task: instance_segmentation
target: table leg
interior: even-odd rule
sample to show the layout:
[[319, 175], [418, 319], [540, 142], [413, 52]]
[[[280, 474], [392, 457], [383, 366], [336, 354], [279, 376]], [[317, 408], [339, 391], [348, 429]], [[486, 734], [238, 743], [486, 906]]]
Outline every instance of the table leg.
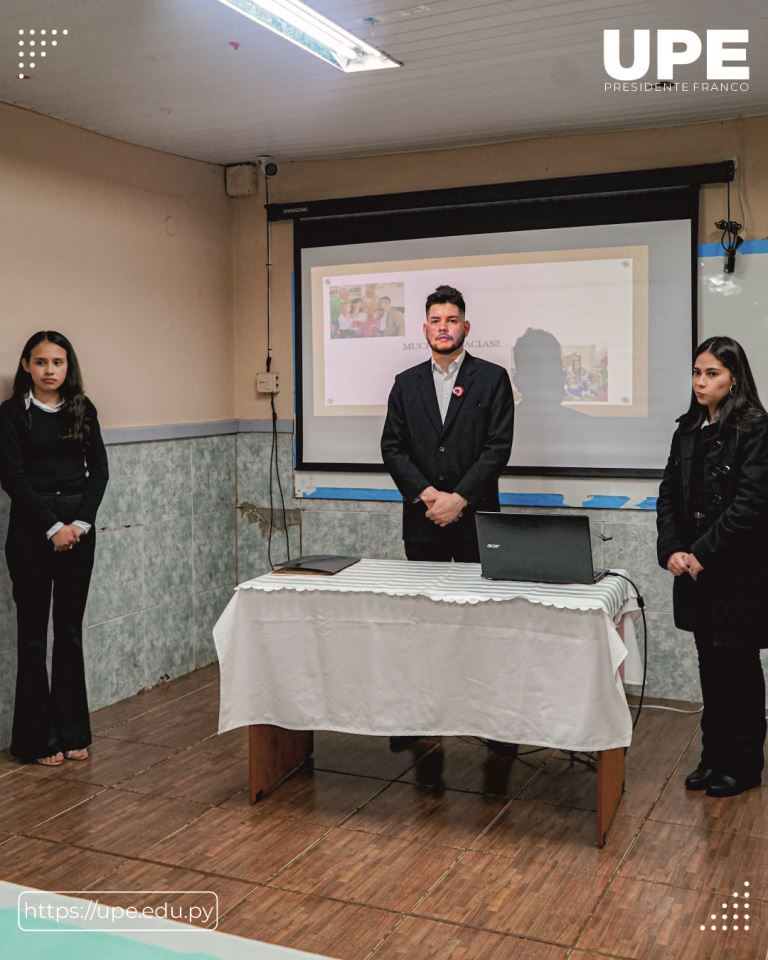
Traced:
[[249, 725], [249, 802], [254, 803], [262, 799], [313, 754], [314, 735], [313, 731], [294, 731], [271, 725]]
[[624, 770], [625, 748], [621, 747], [597, 752], [597, 847], [605, 846], [606, 838], [624, 789]]

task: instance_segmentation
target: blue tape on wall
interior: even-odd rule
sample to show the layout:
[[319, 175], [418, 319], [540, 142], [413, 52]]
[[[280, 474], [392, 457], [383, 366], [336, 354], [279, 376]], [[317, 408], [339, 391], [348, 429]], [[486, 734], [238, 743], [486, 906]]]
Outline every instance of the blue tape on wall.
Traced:
[[510, 506], [529, 506], [558, 507], [565, 506], [564, 495], [560, 494], [542, 493], [538, 494], [534, 493], [500, 493], [500, 504]]
[[[317, 487], [313, 491], [301, 493], [302, 499], [402, 502], [402, 495], [396, 490], [373, 488]], [[564, 494], [546, 493], [500, 493], [500, 503], [505, 506], [550, 507], [566, 507]], [[630, 502], [630, 498], [625, 496], [592, 495], [581, 503], [581, 507], [592, 509], [621, 509]], [[656, 510], [656, 497], [649, 497], [632, 507], [636, 509]]]
[[[743, 243], [739, 249], [739, 254], [764, 254], [768, 253], [768, 240], [748, 240]], [[720, 256], [724, 256], [724, 252], [720, 243], [707, 243], [699, 245], [698, 252], [699, 257], [708, 258]]]
[[581, 503], [582, 508], [601, 509], [621, 509], [625, 504], [629, 502], [629, 498], [624, 496], [596, 495], [592, 495]]
[[310, 499], [375, 501], [389, 501], [402, 502], [402, 496], [397, 490], [362, 488], [319, 487], [309, 492], [304, 492], [301, 498]]

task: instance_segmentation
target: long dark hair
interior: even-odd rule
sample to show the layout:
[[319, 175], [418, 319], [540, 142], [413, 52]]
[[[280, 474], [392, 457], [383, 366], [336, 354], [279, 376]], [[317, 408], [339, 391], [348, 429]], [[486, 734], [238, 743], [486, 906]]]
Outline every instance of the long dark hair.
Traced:
[[67, 372], [65, 380], [60, 389], [60, 395], [64, 403], [61, 411], [65, 419], [64, 437], [74, 439], [82, 443], [86, 441], [91, 428], [87, 414], [87, 399], [84, 394], [82, 377], [78, 360], [72, 344], [64, 335], [56, 331], [44, 331], [33, 334], [24, 345], [14, 380], [12, 397], [22, 402], [33, 387], [32, 377], [23, 367], [22, 360], [29, 364], [32, 352], [36, 346], [43, 342], [50, 342], [64, 349], [67, 356]]
[[[735, 381], [729, 393], [723, 398], [718, 406], [720, 429], [731, 419], [737, 423], [748, 423], [768, 415], [760, 400], [756, 384], [744, 349], [736, 340], [727, 336], [713, 336], [702, 342], [695, 350], [693, 364], [703, 352], [709, 352], [733, 374]], [[689, 410], [679, 419], [684, 429], [695, 429], [700, 425], [706, 415], [704, 406], [699, 404], [692, 389]]]

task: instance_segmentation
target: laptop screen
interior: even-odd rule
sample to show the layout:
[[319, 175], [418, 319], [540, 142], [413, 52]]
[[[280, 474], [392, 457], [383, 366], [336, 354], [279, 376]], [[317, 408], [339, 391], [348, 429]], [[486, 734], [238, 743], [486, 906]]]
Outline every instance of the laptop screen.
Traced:
[[485, 513], [480, 511], [476, 517], [482, 576], [492, 579], [555, 583], [593, 583], [595, 579], [593, 568], [589, 519], [583, 516]]

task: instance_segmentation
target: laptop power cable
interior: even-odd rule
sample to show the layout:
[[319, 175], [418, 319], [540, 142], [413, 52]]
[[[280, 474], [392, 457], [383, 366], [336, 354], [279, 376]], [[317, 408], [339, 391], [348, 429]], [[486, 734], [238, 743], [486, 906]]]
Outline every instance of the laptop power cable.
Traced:
[[618, 577], [627, 581], [635, 591], [636, 594], [635, 598], [641, 613], [643, 625], [643, 672], [639, 702], [637, 706], [637, 713], [632, 725], [634, 730], [639, 720], [643, 705], [646, 685], [648, 658], [648, 631], [645, 610], [645, 602], [636, 584], [627, 576], [609, 569], [605, 576], [611, 576]]

